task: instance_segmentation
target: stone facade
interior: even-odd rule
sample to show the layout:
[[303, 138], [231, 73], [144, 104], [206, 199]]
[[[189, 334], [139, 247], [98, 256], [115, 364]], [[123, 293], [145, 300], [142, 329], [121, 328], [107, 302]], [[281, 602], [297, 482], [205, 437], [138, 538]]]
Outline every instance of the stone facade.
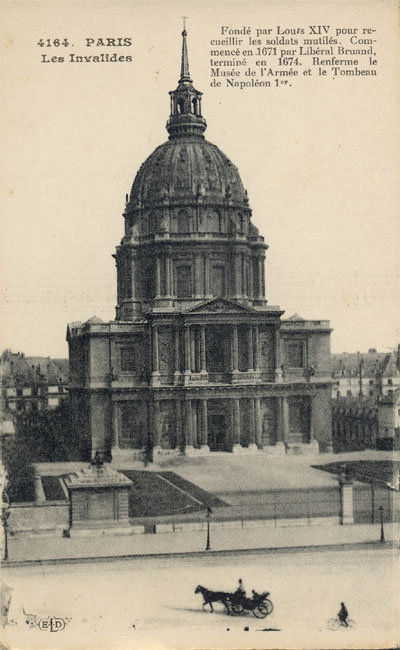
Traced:
[[206, 124], [201, 112], [201, 93], [194, 88], [190, 76], [184, 30], [183, 37], [181, 75], [177, 89], [171, 92], [171, 113], [167, 125], [170, 140], [157, 148], [141, 166], [125, 205], [125, 234], [115, 254], [118, 282], [116, 321], [105, 323], [95, 317], [86, 322], [69, 324], [67, 335], [70, 353], [70, 392], [75, 426], [79, 430], [86, 456], [100, 450], [107, 458], [139, 458], [150, 451], [154, 456], [177, 453], [198, 454], [221, 451], [282, 453], [292, 445], [304, 450], [331, 449], [331, 408], [330, 329], [328, 321], [307, 321], [297, 316], [284, 321], [279, 307], [268, 305], [265, 296], [265, 254], [268, 247], [251, 220], [251, 209], [237, 169], [218, 148], [204, 139]]

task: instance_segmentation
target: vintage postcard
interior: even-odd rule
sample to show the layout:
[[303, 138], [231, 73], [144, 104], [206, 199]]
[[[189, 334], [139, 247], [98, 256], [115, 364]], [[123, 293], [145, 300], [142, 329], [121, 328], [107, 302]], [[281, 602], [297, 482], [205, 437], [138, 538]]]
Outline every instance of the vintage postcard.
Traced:
[[399, 166], [399, 7], [395, 0], [274, 1], [4, 0], [1, 7], [1, 119], [2, 157], [0, 413], [1, 447], [1, 649], [77, 649], [392, 648], [399, 644], [400, 386], [398, 170]]

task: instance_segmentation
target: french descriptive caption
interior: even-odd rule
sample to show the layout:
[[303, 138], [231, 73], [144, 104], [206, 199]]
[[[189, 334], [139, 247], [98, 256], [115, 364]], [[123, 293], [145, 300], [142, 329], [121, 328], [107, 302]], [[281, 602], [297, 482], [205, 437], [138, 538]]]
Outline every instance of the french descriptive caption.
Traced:
[[80, 63], [129, 63], [133, 61], [133, 56], [130, 54], [125, 54], [123, 48], [130, 48], [133, 44], [133, 37], [127, 37], [107, 38], [93, 37], [87, 37], [75, 44], [68, 38], [40, 38], [36, 45], [41, 49], [40, 57], [40, 62], [45, 64]]
[[345, 77], [355, 77], [359, 78], [377, 76], [378, 72], [377, 45], [377, 30], [370, 26], [360, 27], [348, 26], [314, 25], [287, 27], [277, 25], [273, 27], [221, 26], [217, 37], [210, 40], [210, 86], [218, 88], [222, 87], [239, 89], [256, 88], [290, 87], [300, 80], [318, 78], [333, 80]]

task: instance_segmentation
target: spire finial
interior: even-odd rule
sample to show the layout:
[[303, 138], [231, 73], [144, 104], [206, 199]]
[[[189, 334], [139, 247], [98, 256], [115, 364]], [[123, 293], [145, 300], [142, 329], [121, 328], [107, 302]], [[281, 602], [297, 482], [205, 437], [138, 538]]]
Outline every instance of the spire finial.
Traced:
[[183, 25], [182, 38], [183, 36], [182, 46], [181, 69], [180, 82], [185, 81], [191, 82], [192, 81], [190, 77], [188, 55], [186, 38], [187, 34], [186, 29], [186, 19], [189, 17], [183, 16]]

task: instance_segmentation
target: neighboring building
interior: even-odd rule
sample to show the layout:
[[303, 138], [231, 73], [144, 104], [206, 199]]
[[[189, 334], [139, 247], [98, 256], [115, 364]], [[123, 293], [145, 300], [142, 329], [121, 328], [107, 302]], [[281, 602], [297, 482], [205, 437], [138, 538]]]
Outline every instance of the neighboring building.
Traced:
[[68, 359], [52, 359], [48, 357], [29, 357], [20, 352], [14, 353], [6, 349], [0, 356], [0, 371], [2, 395], [2, 419], [12, 421], [13, 414], [26, 410], [39, 410], [56, 408], [62, 400], [68, 398], [68, 382], [69, 366]]
[[378, 398], [372, 397], [340, 397], [333, 400], [332, 419], [333, 450], [337, 452], [370, 449], [379, 449], [383, 450], [400, 449], [400, 387]]
[[366, 353], [350, 353], [332, 354], [333, 373], [332, 396], [335, 399], [341, 397], [369, 397], [376, 400], [383, 395], [389, 395], [396, 387], [400, 386], [400, 345], [390, 353], [378, 353], [375, 349], [371, 349]]
[[236, 167], [217, 147], [204, 139], [206, 123], [202, 116], [201, 93], [194, 88], [190, 75], [184, 30], [180, 79], [176, 90], [170, 92], [171, 113], [167, 125], [169, 141], [156, 148], [138, 171], [125, 207], [125, 234], [115, 254], [118, 280], [116, 320], [106, 323], [95, 317], [84, 323], [70, 323], [67, 332], [70, 355], [70, 393], [74, 427], [81, 437], [86, 457], [98, 450], [108, 458], [142, 458], [144, 453], [163, 454], [198, 454], [220, 451], [281, 453], [292, 446], [302, 451], [331, 449], [331, 382], [329, 321], [307, 321], [296, 315], [284, 321], [279, 307], [266, 304], [264, 266], [267, 245], [252, 222], [248, 198]]

